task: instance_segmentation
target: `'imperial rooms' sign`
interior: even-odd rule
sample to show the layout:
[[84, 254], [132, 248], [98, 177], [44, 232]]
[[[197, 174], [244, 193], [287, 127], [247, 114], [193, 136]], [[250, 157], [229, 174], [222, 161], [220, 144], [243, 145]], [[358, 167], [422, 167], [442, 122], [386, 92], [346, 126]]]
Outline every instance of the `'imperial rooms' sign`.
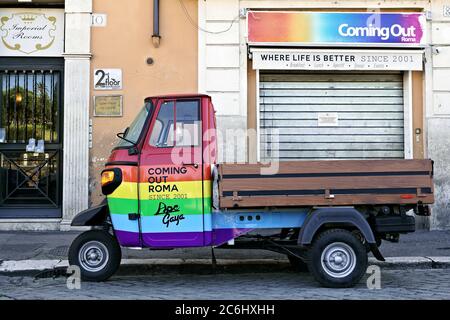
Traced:
[[395, 70], [399, 71], [404, 70], [422, 70], [423, 64], [423, 53], [419, 50], [344, 50], [298, 49], [263, 49], [255, 48], [251, 49], [254, 69], [303, 70]]
[[62, 55], [64, 48], [64, 9], [4, 9], [0, 8], [0, 56], [58, 56]]
[[368, 12], [300, 12], [249, 11], [247, 16], [248, 30], [248, 43], [255, 45], [271, 44], [282, 45], [348, 45], [355, 44], [372, 46], [376, 45], [403, 46], [422, 46], [426, 44], [426, 35], [425, 31], [426, 17], [424, 13], [390, 13]]

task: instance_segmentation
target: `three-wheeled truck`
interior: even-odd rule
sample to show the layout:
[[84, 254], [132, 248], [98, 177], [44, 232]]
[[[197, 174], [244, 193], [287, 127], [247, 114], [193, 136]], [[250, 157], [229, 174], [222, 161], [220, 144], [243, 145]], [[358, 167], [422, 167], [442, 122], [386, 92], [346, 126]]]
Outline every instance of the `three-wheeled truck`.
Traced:
[[[307, 268], [322, 285], [330, 287], [348, 287], [358, 283], [366, 271], [369, 251], [379, 260], [385, 260], [379, 250], [382, 240], [397, 242], [400, 234], [415, 231], [415, 215], [430, 215], [428, 205], [434, 202], [432, 175], [434, 166], [431, 160], [357, 160], [293, 161], [265, 164], [217, 164], [216, 125], [214, 110], [210, 96], [194, 94], [149, 97], [134, 121], [123, 133], [117, 134], [121, 139], [112, 152], [101, 175], [102, 192], [107, 198], [102, 204], [79, 213], [72, 221], [72, 226], [91, 226], [90, 230], [79, 235], [73, 242], [69, 251], [69, 264], [80, 266], [82, 279], [101, 282], [113, 275], [119, 267], [121, 259], [121, 246], [156, 249], [199, 247], [266, 249], [285, 254], [296, 268]], [[267, 174], [268, 166], [277, 168], [275, 173]], [[267, 229], [278, 231], [267, 236]]]

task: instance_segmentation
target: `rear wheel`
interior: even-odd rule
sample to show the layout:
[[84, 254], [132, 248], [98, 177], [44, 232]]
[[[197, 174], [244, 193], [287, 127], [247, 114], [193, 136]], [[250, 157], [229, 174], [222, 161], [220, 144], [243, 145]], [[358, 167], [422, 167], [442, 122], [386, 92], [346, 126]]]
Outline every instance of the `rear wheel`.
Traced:
[[96, 230], [92, 230], [80, 234], [72, 243], [69, 250], [69, 265], [79, 265], [82, 279], [88, 281], [103, 281], [109, 278], [116, 272], [120, 265], [121, 257], [121, 249], [116, 239], [111, 235], [105, 231]]
[[313, 242], [308, 253], [308, 268], [318, 282], [324, 286], [336, 288], [353, 286], [359, 282], [366, 271], [368, 262], [367, 254], [365, 246], [357, 236], [349, 231], [341, 229], [330, 229], [319, 234]]

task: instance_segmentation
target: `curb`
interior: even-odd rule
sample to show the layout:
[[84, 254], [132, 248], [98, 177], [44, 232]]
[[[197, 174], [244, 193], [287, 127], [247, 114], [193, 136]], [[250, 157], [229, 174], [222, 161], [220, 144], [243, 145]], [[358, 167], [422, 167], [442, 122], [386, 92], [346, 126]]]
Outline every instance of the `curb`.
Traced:
[[[287, 259], [247, 259], [243, 260], [229, 259], [218, 259], [214, 269], [211, 259], [123, 259], [117, 275], [139, 275], [164, 273], [199, 274], [226, 273], [247, 273], [270, 272], [293, 272], [294, 270]], [[8, 260], [6, 261], [0, 261], [0, 275], [13, 276], [52, 277], [66, 275], [66, 270], [68, 266], [68, 260]], [[431, 257], [388, 257], [384, 262], [378, 261], [374, 258], [369, 258], [369, 265], [376, 265], [383, 269], [435, 269], [450, 268], [450, 256]]]

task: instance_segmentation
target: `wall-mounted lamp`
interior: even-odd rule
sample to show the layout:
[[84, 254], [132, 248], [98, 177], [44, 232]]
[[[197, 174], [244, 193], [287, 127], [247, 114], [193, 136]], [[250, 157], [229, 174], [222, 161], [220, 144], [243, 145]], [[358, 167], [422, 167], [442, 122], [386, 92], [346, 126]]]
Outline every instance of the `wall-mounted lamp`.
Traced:
[[154, 48], [158, 48], [160, 44], [160, 39], [161, 39], [159, 27], [159, 0], [153, 0], [153, 28], [152, 41]]

